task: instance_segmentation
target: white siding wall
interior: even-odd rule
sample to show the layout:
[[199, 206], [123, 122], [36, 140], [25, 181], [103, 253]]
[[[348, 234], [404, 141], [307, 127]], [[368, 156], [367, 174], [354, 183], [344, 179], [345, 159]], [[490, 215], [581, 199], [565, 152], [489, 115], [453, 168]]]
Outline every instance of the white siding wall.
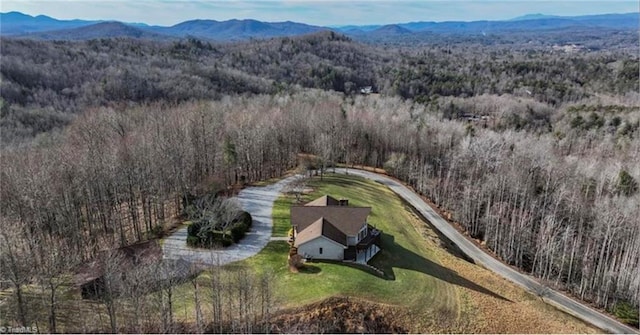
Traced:
[[[323, 236], [320, 236], [299, 246], [298, 249], [298, 254], [304, 257], [306, 256], [318, 259], [323, 259], [340, 260], [340, 261], [344, 259], [344, 248], [338, 244], [328, 239]], [[323, 249], [323, 253], [319, 255], [319, 250], [321, 248]]]

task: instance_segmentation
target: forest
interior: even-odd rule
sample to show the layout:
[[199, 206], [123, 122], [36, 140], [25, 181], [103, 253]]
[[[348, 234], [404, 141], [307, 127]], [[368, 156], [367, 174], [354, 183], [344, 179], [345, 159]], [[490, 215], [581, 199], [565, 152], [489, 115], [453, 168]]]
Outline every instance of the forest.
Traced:
[[[591, 50], [575, 52], [462, 44], [410, 48], [360, 43], [336, 33], [321, 33], [307, 36], [215, 45], [193, 39], [176, 42], [158, 42], [123, 39], [106, 39], [83, 42], [49, 42], [2, 39], [0, 200], [2, 285], [10, 285], [18, 296], [17, 321], [29, 324], [28, 296], [20, 294], [29, 283], [40, 282], [52, 298], [48, 307], [55, 327], [55, 293], [69, 271], [108, 250], [151, 239], [181, 213], [185, 196], [221, 189], [238, 182], [253, 182], [281, 176], [298, 165], [298, 153], [316, 154], [324, 166], [340, 163], [378, 166], [414, 188], [452, 216], [468, 234], [501, 259], [551, 286], [608, 311], [637, 310], [640, 303], [640, 117], [639, 59], [636, 52]], [[363, 86], [372, 86], [376, 94], [358, 94]], [[239, 332], [253, 331], [247, 323]]]
[[132, 104], [164, 103], [177, 105], [183, 102], [212, 99], [218, 100], [226, 95], [274, 94], [312, 88], [342, 92], [349, 96], [356, 95], [361, 87], [372, 86], [374, 92], [390, 96], [397, 96], [434, 106], [439, 97], [471, 97], [485, 94], [496, 95], [526, 95], [553, 107], [602, 94], [623, 96], [629, 92], [638, 92], [638, 56], [627, 49], [613, 51], [570, 53], [537, 47], [526, 49], [527, 44], [485, 45], [464, 40], [451, 44], [412, 48], [383, 46], [358, 43], [345, 36], [330, 32], [322, 32], [312, 35], [226, 44], [189, 39], [177, 42], [159, 42], [129, 39], [101, 39], [82, 42], [46, 42], [3, 38], [0, 42], [2, 53], [2, 96], [0, 136], [3, 143], [18, 143], [42, 133], [64, 127], [78, 114], [90, 109], [108, 106], [120, 109]]

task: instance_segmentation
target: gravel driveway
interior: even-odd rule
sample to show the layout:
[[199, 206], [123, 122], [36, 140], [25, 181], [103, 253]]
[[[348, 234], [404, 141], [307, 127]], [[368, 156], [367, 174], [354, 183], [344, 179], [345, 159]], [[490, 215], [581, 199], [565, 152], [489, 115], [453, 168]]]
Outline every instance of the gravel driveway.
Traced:
[[251, 214], [253, 221], [251, 229], [240, 242], [222, 250], [212, 250], [191, 248], [186, 245], [187, 233], [187, 226], [183, 227], [163, 240], [162, 249], [164, 259], [182, 259], [192, 263], [207, 265], [222, 265], [248, 258], [260, 252], [270, 240], [272, 232], [272, 211], [274, 202], [279, 196], [284, 187], [297, 177], [292, 176], [270, 185], [262, 187], [249, 187], [242, 190], [237, 197], [243, 209]]

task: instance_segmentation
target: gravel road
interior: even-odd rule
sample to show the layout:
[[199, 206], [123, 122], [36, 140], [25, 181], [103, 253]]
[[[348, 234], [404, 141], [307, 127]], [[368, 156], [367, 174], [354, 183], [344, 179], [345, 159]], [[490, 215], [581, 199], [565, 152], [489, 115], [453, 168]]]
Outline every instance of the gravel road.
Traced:
[[243, 209], [252, 215], [253, 221], [251, 229], [240, 242], [222, 250], [212, 250], [191, 248], [186, 245], [187, 227], [183, 227], [162, 241], [163, 259], [182, 259], [192, 263], [207, 265], [222, 265], [245, 259], [254, 255], [261, 251], [271, 239], [272, 229], [272, 213], [274, 202], [279, 196], [284, 187], [297, 177], [292, 176], [273, 184], [262, 187], [249, 187], [241, 190], [237, 197]]

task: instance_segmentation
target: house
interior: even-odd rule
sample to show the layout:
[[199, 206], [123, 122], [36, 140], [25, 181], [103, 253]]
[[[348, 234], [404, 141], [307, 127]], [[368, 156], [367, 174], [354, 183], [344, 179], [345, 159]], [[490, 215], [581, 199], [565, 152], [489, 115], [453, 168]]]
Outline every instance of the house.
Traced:
[[366, 95], [373, 93], [373, 91], [372, 86], [368, 86], [360, 88], [360, 93]]
[[372, 207], [360, 207], [350, 206], [347, 199], [338, 200], [328, 195], [326, 195], [301, 206], [291, 206], [291, 222], [293, 229], [293, 247], [297, 249], [297, 253], [307, 259], [322, 259], [366, 263], [376, 254], [380, 251], [380, 231], [367, 223], [367, 219]]

